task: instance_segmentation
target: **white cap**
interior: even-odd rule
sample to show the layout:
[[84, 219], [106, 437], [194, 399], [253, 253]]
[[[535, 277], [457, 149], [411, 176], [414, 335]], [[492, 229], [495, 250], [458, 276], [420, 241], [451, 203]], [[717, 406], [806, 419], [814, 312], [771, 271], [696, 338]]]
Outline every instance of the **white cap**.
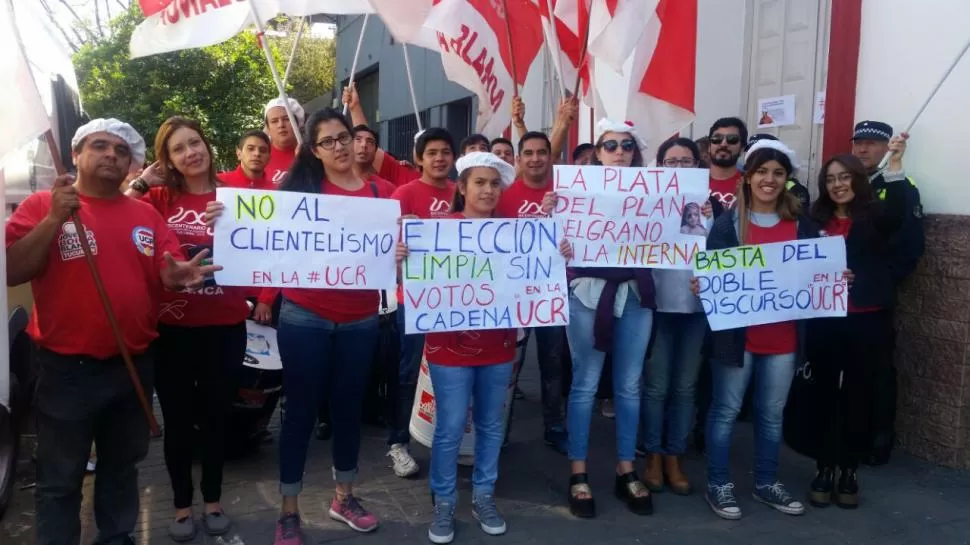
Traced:
[[749, 147], [745, 154], [744, 161], [747, 162], [752, 153], [760, 149], [773, 149], [785, 154], [788, 158], [792, 165], [793, 172], [799, 168], [795, 151], [787, 146], [779, 140], [762, 139], [757, 141]]
[[462, 156], [457, 160], [456, 165], [459, 175], [469, 168], [480, 167], [486, 167], [495, 169], [500, 175], [503, 189], [509, 187], [513, 182], [516, 175], [515, 168], [510, 165], [496, 155], [490, 152], [472, 152]]
[[637, 143], [641, 152], [647, 148], [647, 144], [638, 134], [632, 122], [628, 121], [622, 122], [602, 118], [596, 125], [596, 143], [600, 140], [604, 134], [609, 132], [624, 133], [629, 133]]
[[130, 150], [132, 163], [141, 165], [145, 162], [146, 144], [141, 135], [129, 124], [113, 118], [97, 118], [78, 128], [73, 137], [71, 143], [72, 150], [77, 148], [80, 143], [88, 136], [95, 133], [106, 132], [124, 140], [128, 145]]
[[[287, 99], [290, 109], [298, 124], [302, 126], [305, 121], [305, 112], [304, 110], [297, 100], [288, 97]], [[282, 97], [278, 97], [269, 101], [264, 107], [264, 119], [267, 117], [270, 110], [275, 107], [280, 107], [285, 109], [284, 101]]]

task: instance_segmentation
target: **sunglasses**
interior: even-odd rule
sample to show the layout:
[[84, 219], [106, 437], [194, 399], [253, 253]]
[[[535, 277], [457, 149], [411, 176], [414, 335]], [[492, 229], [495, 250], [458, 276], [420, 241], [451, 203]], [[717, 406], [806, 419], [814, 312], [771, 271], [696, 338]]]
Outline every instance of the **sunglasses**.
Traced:
[[610, 153], [614, 153], [619, 147], [624, 152], [633, 152], [636, 148], [636, 142], [632, 139], [625, 139], [619, 142], [615, 140], [608, 140], [601, 143], [599, 147]]
[[725, 141], [729, 145], [734, 145], [738, 144], [741, 140], [739, 135], [732, 134], [728, 135], [714, 134], [709, 137], [710, 144], [719, 145]]

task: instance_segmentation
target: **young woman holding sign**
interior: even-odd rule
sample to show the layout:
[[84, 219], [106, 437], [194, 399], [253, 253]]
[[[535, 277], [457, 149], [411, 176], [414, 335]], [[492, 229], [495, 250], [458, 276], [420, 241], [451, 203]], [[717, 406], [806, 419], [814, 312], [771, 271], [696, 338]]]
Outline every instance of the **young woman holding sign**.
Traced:
[[[820, 404], [814, 409], [823, 431], [816, 478], [812, 481], [809, 498], [813, 506], [824, 507], [834, 501], [840, 508], [858, 507], [859, 486], [856, 471], [861, 457], [866, 454], [867, 421], [870, 391], [873, 386], [873, 371], [880, 362], [891, 358], [893, 325], [892, 310], [895, 303], [895, 281], [893, 277], [893, 255], [886, 234], [891, 231], [891, 225], [868, 180], [867, 170], [858, 159], [850, 155], [838, 155], [823, 165], [818, 181], [819, 195], [811, 213], [825, 235], [845, 237], [847, 265], [854, 277], [848, 296], [848, 316], [844, 318], [822, 318], [809, 321], [808, 348]], [[835, 481], [837, 465], [840, 471], [837, 487]]]
[[[729, 455], [733, 428], [749, 385], [754, 383], [755, 475], [754, 499], [787, 514], [800, 516], [805, 510], [777, 479], [777, 467], [782, 431], [783, 412], [796, 367], [801, 358], [802, 325], [797, 322], [790, 321], [711, 332], [710, 352], [713, 384], [713, 398], [707, 421], [708, 482], [706, 496], [707, 502], [719, 517], [731, 520], [740, 519], [742, 513], [734, 494], [734, 486], [729, 475]], [[757, 142], [746, 154], [744, 174], [734, 207], [715, 221], [707, 242], [708, 251], [750, 244], [762, 244], [818, 237], [812, 220], [800, 215], [799, 201], [786, 190], [786, 183], [793, 171], [790, 150], [779, 141]], [[695, 279], [692, 288], [698, 290]]]
[[[700, 302], [691, 291], [690, 283], [693, 273], [689, 270], [651, 269], [656, 289], [655, 339], [651, 357], [645, 366], [640, 419], [641, 437], [648, 455], [643, 481], [652, 492], [661, 492], [666, 481], [673, 493], [684, 495], [691, 493], [690, 484], [680, 468], [680, 458], [685, 451], [693, 417], [694, 395], [702, 360], [701, 350], [707, 325]], [[700, 152], [692, 140], [681, 137], [666, 141], [657, 150], [657, 164], [667, 168], [697, 168]], [[711, 216], [720, 216], [723, 210], [718, 198], [711, 196], [706, 204], [688, 203], [684, 210], [684, 220], [695, 222], [701, 231], [689, 231], [688, 234], [706, 234]]]
[[[287, 400], [280, 437], [280, 488], [283, 498], [282, 512], [276, 528], [275, 545], [302, 545], [298, 497], [302, 490], [309, 440], [316, 422], [319, 400], [325, 391], [329, 393], [333, 435], [331, 444], [336, 492], [329, 508], [329, 516], [361, 532], [374, 531], [378, 525], [376, 517], [364, 509], [352, 492], [356, 476], [360, 443], [362, 402], [369, 379], [378, 333], [379, 292], [375, 290], [343, 290], [284, 288], [279, 322], [278, 339], [283, 366], [283, 379]], [[366, 182], [353, 174], [352, 127], [340, 112], [326, 107], [312, 115], [305, 126], [304, 143], [280, 190], [359, 197], [389, 198], [394, 188], [389, 182]], [[206, 211], [210, 220], [222, 214], [223, 204], [214, 201]]]
[[[431, 543], [450, 543], [454, 537], [454, 518], [457, 501], [457, 469], [459, 448], [464, 435], [469, 405], [472, 409], [475, 438], [475, 452], [473, 480], [473, 514], [488, 535], [504, 534], [508, 526], [496, 508], [493, 494], [498, 475], [498, 460], [504, 436], [504, 406], [516, 359], [516, 329], [496, 329], [426, 334], [424, 348], [435, 397], [435, 427], [432, 446], [429, 482], [435, 506], [434, 517], [428, 532]], [[515, 178], [515, 169], [495, 155], [487, 152], [470, 152], [456, 161], [459, 177], [449, 219], [480, 219], [494, 217], [501, 193]], [[398, 263], [408, 256], [408, 246], [402, 242], [397, 247]], [[571, 258], [571, 248], [564, 238], [559, 249], [567, 259]]]
[[[205, 505], [202, 526], [209, 535], [220, 535], [229, 530], [230, 522], [223, 512], [220, 501], [226, 439], [225, 428], [236, 386], [235, 375], [244, 358], [247, 339], [245, 321], [250, 311], [246, 301], [247, 289], [217, 286], [210, 278], [200, 290], [166, 291], [162, 294], [155, 384], [165, 423], [164, 450], [165, 460], [174, 493], [175, 519], [169, 527], [169, 536], [177, 542], [192, 541], [198, 533], [192, 510], [193, 497], [192, 464], [197, 445], [201, 447], [202, 472], [201, 489]], [[213, 165], [211, 147], [197, 121], [172, 116], [161, 125], [155, 139], [156, 163], [131, 184], [126, 195], [150, 202], [166, 220], [170, 230], [176, 235], [187, 257], [213, 247], [212, 231], [203, 222], [207, 203], [215, 199], [215, 188], [219, 185]]]
[[[617, 462], [615, 476], [615, 493], [635, 514], [652, 514], [652, 499], [649, 491], [638, 478], [634, 466], [640, 407], [640, 382], [653, 319], [654, 285], [649, 269], [609, 268], [574, 268], [568, 269], [570, 301], [570, 318], [567, 335], [572, 361], [572, 382], [568, 400], [567, 421], [571, 469], [569, 503], [571, 513], [579, 517], [595, 517], [595, 505], [586, 470], [591, 414], [606, 352], [612, 352], [614, 394], [615, 398]], [[632, 125], [603, 119], [597, 125], [596, 164], [617, 167], [643, 166], [642, 148]]]

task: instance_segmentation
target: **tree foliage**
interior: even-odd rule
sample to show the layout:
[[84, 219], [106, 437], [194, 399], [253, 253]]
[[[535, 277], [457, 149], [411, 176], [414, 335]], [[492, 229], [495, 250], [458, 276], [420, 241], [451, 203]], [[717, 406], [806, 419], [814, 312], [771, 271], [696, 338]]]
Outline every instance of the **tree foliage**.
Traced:
[[[110, 22], [109, 32], [80, 46], [73, 59], [80, 88], [83, 107], [90, 117], [115, 117], [132, 124], [144, 136], [151, 149], [159, 125], [171, 115], [181, 115], [197, 119], [204, 127], [215, 150], [215, 162], [221, 168], [226, 169], [235, 166], [234, 147], [239, 136], [247, 130], [262, 127], [262, 105], [278, 94], [264, 56], [253, 33], [245, 32], [221, 44], [199, 49], [190, 49], [135, 59], [129, 57], [128, 45], [134, 28], [143, 18], [136, 5]], [[331, 40], [308, 39], [305, 35], [295, 59], [287, 92], [299, 100], [306, 101], [329, 90], [333, 82], [334, 48]], [[284, 71], [293, 37], [269, 39], [280, 72]]]

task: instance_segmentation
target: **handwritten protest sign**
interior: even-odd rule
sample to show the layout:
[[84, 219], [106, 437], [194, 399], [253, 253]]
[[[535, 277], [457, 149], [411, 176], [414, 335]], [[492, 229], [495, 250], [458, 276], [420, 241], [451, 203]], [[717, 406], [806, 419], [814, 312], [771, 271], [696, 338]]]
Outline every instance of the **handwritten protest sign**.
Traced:
[[845, 243], [842, 237], [821, 238], [698, 252], [694, 268], [698, 283], [698, 292], [711, 329], [716, 331], [741, 327], [810, 318], [846, 316], [848, 289], [843, 273], [846, 269]]
[[394, 200], [275, 191], [218, 188], [216, 197], [226, 208], [214, 227], [213, 261], [225, 268], [214, 275], [218, 284], [230, 286], [260, 286], [339, 289], [393, 289], [396, 285], [395, 244], [398, 231], [397, 220], [401, 215], [399, 203]]
[[605, 267], [691, 269], [695, 253], [705, 248], [707, 232], [701, 211], [708, 199], [709, 187], [709, 171], [704, 169], [625, 168], [597, 166], [555, 166], [555, 189], [558, 199], [553, 215], [562, 222], [565, 236], [575, 245], [575, 267]]
[[568, 303], [565, 262], [558, 249], [562, 231], [556, 220], [545, 219], [490, 219], [412, 220], [404, 222], [402, 240], [408, 245], [409, 254], [402, 268], [406, 327], [406, 333], [417, 333], [567, 325], [568, 319]]

